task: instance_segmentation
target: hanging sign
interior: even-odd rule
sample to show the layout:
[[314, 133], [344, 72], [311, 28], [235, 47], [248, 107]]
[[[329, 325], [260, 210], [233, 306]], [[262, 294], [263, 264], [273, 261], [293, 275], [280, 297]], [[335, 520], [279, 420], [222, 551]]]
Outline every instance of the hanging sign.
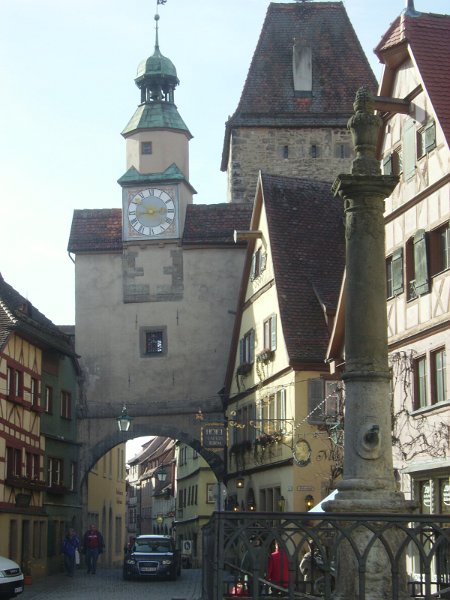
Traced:
[[225, 448], [227, 441], [227, 428], [224, 422], [219, 422], [215, 423], [206, 423], [202, 426], [201, 431], [201, 442], [203, 447], [207, 449], [214, 449]]

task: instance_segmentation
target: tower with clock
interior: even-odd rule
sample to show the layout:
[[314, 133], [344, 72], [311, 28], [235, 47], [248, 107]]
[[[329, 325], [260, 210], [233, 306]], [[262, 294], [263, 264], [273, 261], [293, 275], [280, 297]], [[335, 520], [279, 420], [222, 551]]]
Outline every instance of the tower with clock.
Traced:
[[158, 26], [159, 15], [155, 14], [156, 39], [154, 54], [139, 64], [135, 82], [140, 91], [140, 104], [122, 133], [126, 141], [127, 171], [118, 181], [122, 188], [122, 202], [123, 212], [122, 227], [123, 242], [128, 243], [156, 240], [177, 240], [182, 234], [187, 205], [192, 203], [192, 196], [195, 191], [189, 183], [189, 153], [188, 144], [192, 136], [180, 115], [174, 102], [174, 91], [179, 82], [174, 64], [159, 51]]

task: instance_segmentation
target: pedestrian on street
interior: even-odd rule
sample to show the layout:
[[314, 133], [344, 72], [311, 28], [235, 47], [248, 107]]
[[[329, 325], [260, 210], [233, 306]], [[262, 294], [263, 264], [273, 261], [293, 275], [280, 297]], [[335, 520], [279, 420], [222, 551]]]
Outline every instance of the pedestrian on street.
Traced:
[[[288, 587], [289, 574], [288, 569], [288, 559], [286, 554], [279, 546], [276, 541], [274, 550], [269, 557], [267, 571], [267, 579], [271, 582], [281, 587], [286, 588]], [[273, 587], [272, 595], [282, 595], [282, 592]]]
[[80, 544], [79, 538], [78, 538], [74, 529], [70, 528], [66, 534], [64, 539], [62, 543], [61, 551], [63, 555], [64, 561], [64, 565], [65, 571], [68, 576], [73, 577], [75, 569], [76, 559], [76, 555], [78, 551]]
[[100, 554], [102, 554], [104, 547], [104, 542], [102, 534], [97, 529], [96, 524], [91, 524], [89, 528], [84, 535], [83, 540], [83, 551], [86, 557], [87, 574], [96, 574], [97, 561]]

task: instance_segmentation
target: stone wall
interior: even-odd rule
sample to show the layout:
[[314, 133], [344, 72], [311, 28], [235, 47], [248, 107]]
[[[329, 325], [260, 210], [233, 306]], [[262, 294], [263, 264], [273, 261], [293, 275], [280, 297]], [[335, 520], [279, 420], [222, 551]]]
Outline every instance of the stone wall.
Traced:
[[337, 174], [350, 172], [353, 150], [350, 134], [346, 128], [317, 128], [287, 129], [263, 127], [259, 128], [239, 128], [233, 129], [231, 140], [230, 157], [228, 168], [228, 201], [240, 203], [254, 201], [258, 174], [260, 170], [267, 173], [287, 176], [304, 177], [333, 182]]

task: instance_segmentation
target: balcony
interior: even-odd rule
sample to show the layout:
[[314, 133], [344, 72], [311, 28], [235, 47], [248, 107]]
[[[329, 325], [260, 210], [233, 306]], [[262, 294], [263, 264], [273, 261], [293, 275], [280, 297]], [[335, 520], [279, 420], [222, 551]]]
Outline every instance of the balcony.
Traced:
[[15, 488], [19, 488], [34, 491], [44, 491], [47, 487], [47, 483], [44, 481], [33, 479], [23, 476], [8, 475], [5, 480], [5, 484]]

